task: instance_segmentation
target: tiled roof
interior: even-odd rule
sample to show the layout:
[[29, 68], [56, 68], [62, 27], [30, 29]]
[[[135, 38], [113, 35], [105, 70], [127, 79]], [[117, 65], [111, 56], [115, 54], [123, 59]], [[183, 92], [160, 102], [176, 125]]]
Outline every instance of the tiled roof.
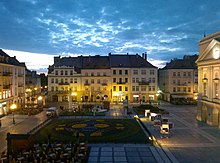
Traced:
[[199, 55], [194, 55], [190, 56], [184, 56], [184, 58], [182, 59], [174, 59], [170, 61], [172, 62], [168, 63], [167, 64], [163, 69], [162, 67], [162, 71], [164, 69], [197, 69], [197, 66], [195, 62], [197, 60], [198, 56]]
[[134, 68], [158, 68], [154, 66], [142, 57], [139, 55], [138, 54], [134, 55], [122, 55], [116, 54], [112, 54], [108, 57], [110, 57], [110, 63], [111, 61], [110, 66], [113, 68], [120, 67], [129, 68], [133, 67]]
[[0, 63], [2, 63], [12, 65], [24, 67], [26, 67], [25, 64], [26, 63], [21, 63], [15, 58], [17, 57], [11, 57], [7, 54], [1, 49], [0, 50]]
[[100, 55], [93, 56], [89, 56], [69, 57], [62, 57], [64, 58], [57, 57], [56, 56], [54, 65], [49, 67], [49, 71], [50, 73], [53, 68], [54, 67], [58, 67], [62, 66], [73, 67], [80, 69], [106, 69], [120, 67], [129, 68], [133, 67], [138, 68], [158, 68], [154, 66], [142, 57], [137, 54], [136, 55], [120, 54], [111, 54], [108, 56], [98, 56]]

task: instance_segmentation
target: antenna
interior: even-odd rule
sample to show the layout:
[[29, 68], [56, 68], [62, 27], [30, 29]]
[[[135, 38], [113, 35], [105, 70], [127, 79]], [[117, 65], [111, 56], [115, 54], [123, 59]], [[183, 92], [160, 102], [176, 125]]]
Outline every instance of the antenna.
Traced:
[[206, 31], [204, 31], [204, 37], [206, 37]]

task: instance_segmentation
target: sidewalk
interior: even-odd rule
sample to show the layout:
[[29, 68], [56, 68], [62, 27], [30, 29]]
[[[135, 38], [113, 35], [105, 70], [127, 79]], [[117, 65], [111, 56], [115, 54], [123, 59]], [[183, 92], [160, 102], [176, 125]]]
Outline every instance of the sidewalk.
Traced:
[[186, 106], [173, 105], [165, 102], [160, 105], [159, 108], [169, 111], [170, 115], [168, 117], [170, 122], [174, 122], [174, 127], [171, 131], [169, 138], [164, 138], [160, 133], [160, 126], [154, 126], [153, 122], [149, 122], [146, 118], [141, 118], [142, 121], [154, 137], [155, 137], [156, 141], [168, 155], [170, 155], [170, 158], [174, 158], [180, 162], [197, 162], [201, 163], [210, 162], [216, 163], [220, 162], [220, 131], [217, 127], [213, 127], [206, 124], [202, 122], [196, 121], [196, 106], [184, 105]]
[[9, 131], [12, 134], [23, 134], [28, 132], [32, 129], [37, 126], [44, 121], [49, 118], [46, 115], [45, 111], [42, 111], [42, 112], [36, 115], [31, 115], [33, 116], [14, 114], [15, 124], [13, 124], [13, 118], [12, 114], [2, 117], [1, 120], [2, 125], [0, 129], [0, 153], [6, 150], [7, 148], [6, 136]]

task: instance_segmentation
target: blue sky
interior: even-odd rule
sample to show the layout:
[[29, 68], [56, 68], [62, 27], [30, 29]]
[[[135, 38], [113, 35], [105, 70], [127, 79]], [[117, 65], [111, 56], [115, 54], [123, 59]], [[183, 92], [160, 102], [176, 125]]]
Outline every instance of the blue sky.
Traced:
[[0, 31], [1, 35], [0, 40], [0, 47], [4, 50], [11, 56], [16, 56], [20, 62], [25, 62], [28, 68], [37, 70], [39, 72], [47, 71], [48, 65], [53, 64], [53, 56], [102, 55], [108, 55], [109, 52], [114, 53], [126, 53], [133, 54], [147, 52], [149, 61], [160, 68], [173, 58], [181, 58], [185, 55], [189, 55], [198, 54], [198, 42], [203, 36], [205, 31], [207, 35], [220, 30], [220, 12], [219, 8], [220, 4], [220, 0], [214, 0], [210, 1], [206, 0], [114, 0], [15, 0], [11, 1], [7, 0], [0, 0], [0, 18], [1, 22]]

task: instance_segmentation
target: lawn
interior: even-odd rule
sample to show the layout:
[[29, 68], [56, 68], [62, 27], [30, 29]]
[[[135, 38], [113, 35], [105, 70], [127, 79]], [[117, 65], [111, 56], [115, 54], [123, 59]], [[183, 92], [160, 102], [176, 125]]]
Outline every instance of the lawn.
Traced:
[[35, 141], [39, 143], [43, 143], [47, 141], [48, 135], [51, 137], [51, 141], [62, 142], [64, 143], [75, 142], [77, 133], [78, 133], [80, 141], [86, 141], [89, 143], [149, 143], [148, 139], [140, 127], [137, 121], [133, 119], [54, 119], [48, 124], [35, 134]]

